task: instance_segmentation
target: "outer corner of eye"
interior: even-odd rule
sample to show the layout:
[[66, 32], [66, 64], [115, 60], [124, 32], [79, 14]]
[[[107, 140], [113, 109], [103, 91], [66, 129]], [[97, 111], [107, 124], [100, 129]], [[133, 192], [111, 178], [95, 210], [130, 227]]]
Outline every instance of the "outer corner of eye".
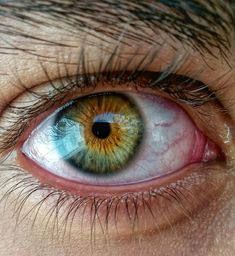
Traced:
[[53, 184], [54, 180], [64, 185], [69, 191], [70, 188], [87, 186], [91, 189], [91, 193], [109, 190], [122, 191], [134, 191], [141, 183], [141, 189], [148, 190], [149, 182], [156, 187], [161, 185], [162, 180], [166, 180], [173, 175], [180, 173], [184, 168], [192, 164], [206, 162], [216, 158], [218, 151], [217, 146], [206, 138], [183, 109], [175, 103], [171, 101], [158, 96], [151, 96], [147, 94], [107, 92], [81, 97], [57, 110], [42, 122], [30, 135], [24, 143], [21, 149], [27, 169], [32, 169], [36, 176], [42, 177]]

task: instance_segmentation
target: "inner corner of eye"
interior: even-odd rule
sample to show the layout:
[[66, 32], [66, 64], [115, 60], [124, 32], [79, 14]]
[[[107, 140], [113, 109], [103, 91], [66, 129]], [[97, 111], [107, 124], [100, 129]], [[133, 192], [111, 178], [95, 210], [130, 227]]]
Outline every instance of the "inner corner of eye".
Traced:
[[96, 186], [103, 185], [113, 186], [139, 183], [144, 181], [157, 179], [181, 170], [191, 164], [205, 162], [215, 158], [217, 153], [216, 146], [199, 130], [186, 112], [177, 104], [167, 99], [155, 95], [134, 93], [106, 92], [104, 93], [92, 94], [78, 98], [58, 109], [43, 121], [33, 130], [24, 143], [21, 149], [24, 165], [36, 175], [46, 177], [54, 177], [58, 179]]

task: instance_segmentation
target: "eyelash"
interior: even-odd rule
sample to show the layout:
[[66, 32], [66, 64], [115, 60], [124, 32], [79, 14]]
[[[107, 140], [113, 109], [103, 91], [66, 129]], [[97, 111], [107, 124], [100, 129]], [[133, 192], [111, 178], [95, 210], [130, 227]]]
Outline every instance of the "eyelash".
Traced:
[[[143, 58], [137, 65], [138, 68], [132, 72], [128, 71], [128, 65], [121, 71], [115, 71], [119, 64], [114, 62], [115, 51], [106, 62], [101, 62], [99, 70], [95, 73], [91, 73], [86, 67], [86, 63], [85, 54], [81, 54], [78, 66], [83, 71], [83, 75], [78, 75], [73, 78], [69, 76], [58, 78], [59, 83], [59, 87], [56, 87], [48, 74], [45, 68], [44, 71], [48, 78], [48, 82], [53, 89], [49, 94], [37, 94], [32, 90], [26, 91], [35, 95], [37, 100], [31, 103], [28, 107], [19, 108], [9, 104], [7, 110], [8, 121], [14, 125], [6, 128], [0, 126], [0, 143], [2, 151], [10, 151], [17, 143], [20, 137], [30, 122], [38, 115], [48, 110], [52, 107], [60, 105], [65, 100], [68, 93], [78, 89], [82, 91], [86, 88], [95, 88], [98, 83], [103, 83], [108, 82], [112, 86], [125, 84], [134, 86], [137, 91], [143, 87], [161, 91], [175, 100], [181, 103], [189, 105], [195, 108], [211, 101], [216, 101], [216, 94], [210, 90], [208, 86], [201, 82], [182, 75], [177, 75], [178, 65], [173, 61], [169, 67], [161, 72], [150, 72], [146, 70], [151, 62], [145, 63], [146, 58]], [[71, 223], [77, 213], [84, 205], [83, 214], [89, 206], [90, 210], [91, 219], [99, 218], [99, 208], [106, 207], [106, 225], [108, 226], [109, 217], [111, 209], [113, 206], [115, 222], [117, 221], [118, 208], [120, 204], [124, 205], [127, 215], [132, 226], [138, 217], [138, 208], [141, 203], [146, 206], [151, 215], [151, 200], [156, 200], [160, 197], [168, 201], [173, 200], [183, 212], [186, 217], [188, 216], [187, 207], [184, 203], [186, 199], [186, 194], [190, 194], [187, 188], [192, 182], [190, 179], [182, 185], [178, 186], [173, 185], [163, 188], [158, 191], [150, 190], [144, 193], [135, 194], [131, 193], [120, 196], [117, 195], [112, 197], [80, 196], [74, 195], [66, 191], [56, 189], [41, 183], [32, 176], [17, 166], [11, 166], [2, 164], [1, 171], [9, 170], [17, 173], [9, 179], [3, 181], [0, 187], [7, 187], [13, 180], [16, 184], [9, 188], [3, 197], [0, 202], [5, 199], [7, 201], [12, 193], [18, 191], [18, 196], [15, 202], [15, 214], [19, 220], [22, 209], [27, 200], [38, 191], [44, 191], [46, 194], [39, 202], [34, 205], [22, 219], [35, 212], [34, 223], [36, 219], [38, 212], [44, 203], [52, 198], [55, 199], [55, 204], [51, 207], [46, 215], [48, 217], [47, 224], [54, 213], [58, 217], [60, 209], [67, 205], [67, 214], [65, 214], [64, 224], [66, 227], [71, 219]], [[130, 207], [134, 207], [134, 218], [130, 216]], [[102, 70], [104, 66], [106, 70]]]
[[[56, 232], [55, 228], [57, 228], [57, 235], [59, 230], [64, 228], [63, 236], [70, 234], [72, 225], [77, 214], [81, 213], [80, 217], [83, 221], [85, 213], [88, 210], [91, 221], [90, 231], [91, 233], [91, 242], [95, 241], [95, 221], [107, 232], [111, 221], [114, 220], [115, 226], [118, 225], [120, 206], [125, 210], [133, 235], [135, 230], [134, 228], [138, 221], [140, 206], [144, 207], [144, 211], [148, 211], [153, 219], [157, 219], [152, 209], [152, 204], [154, 200], [159, 201], [158, 206], [164, 218], [168, 219], [168, 224], [172, 229], [172, 224], [168, 218], [170, 214], [166, 209], [161, 208], [161, 204], [163, 205], [167, 202], [175, 205], [176, 211], [181, 211], [184, 216], [190, 220], [192, 212], [187, 205], [194, 201], [194, 195], [191, 194], [192, 184], [195, 183], [194, 188], [198, 193], [197, 204], [201, 205], [201, 201], [207, 205], [210, 201], [212, 196], [209, 194], [205, 202], [204, 194], [200, 192], [207, 188], [201, 187], [198, 183], [214, 186], [214, 173], [213, 166], [202, 170], [207, 172], [207, 176], [199, 175], [189, 175], [179, 182], [163, 187], [156, 189], [149, 189], [149, 191], [137, 193], [127, 193], [122, 195], [106, 196], [101, 197], [92, 195], [88, 196], [77, 196], [62, 190], [55, 189], [45, 184], [42, 184], [32, 176], [17, 166], [1, 166], [0, 171], [5, 171], [7, 167], [8, 171], [13, 171], [17, 174], [11, 176], [11, 178], [4, 180], [0, 183], [0, 188], [7, 188], [12, 181], [16, 182], [14, 186], [10, 185], [10, 188], [5, 192], [4, 196], [0, 199], [0, 203], [5, 200], [5, 205], [11, 203], [15, 209], [12, 215], [16, 218], [16, 226], [23, 222], [29, 215], [33, 218], [32, 227], [33, 228], [38, 216], [40, 209], [45, 206], [48, 201], [53, 200], [53, 204], [50, 204], [50, 209], [46, 208], [47, 211], [43, 220], [45, 223], [45, 233], [49, 223], [52, 219], [55, 226], [60, 222], [61, 226], [53, 227], [53, 232]], [[43, 197], [22, 215], [21, 214], [27, 201], [38, 192], [44, 192]], [[104, 223], [101, 222], [99, 209], [103, 209], [104, 206], [103, 214], [105, 215]], [[17, 198], [10, 202], [10, 197], [13, 192], [17, 193]], [[215, 179], [225, 179], [224, 176], [217, 176]], [[156, 221], [155, 225], [160, 232], [159, 224]], [[66, 207], [65, 212], [62, 210]], [[68, 225], [69, 229], [67, 230]]]
[[[34, 102], [30, 102], [29, 106], [25, 107], [16, 107], [9, 104], [6, 106], [7, 110], [7, 121], [12, 125], [8, 128], [0, 127], [0, 142], [2, 151], [8, 150], [16, 144], [20, 136], [31, 121], [37, 116], [55, 106], [60, 106], [65, 99], [67, 95], [73, 91], [80, 90], [81, 92], [87, 88], [92, 88], [95, 90], [97, 84], [99, 83], [103, 84], [108, 83], [114, 88], [119, 85], [124, 84], [127, 86], [132, 85], [137, 91], [143, 88], [149, 88], [153, 90], [160, 91], [164, 93], [180, 103], [196, 108], [210, 102], [214, 101], [218, 102], [216, 95], [213, 91], [210, 90], [209, 86], [199, 81], [186, 76], [176, 74], [181, 62], [176, 58], [166, 69], [160, 72], [151, 72], [147, 71], [148, 66], [152, 63], [153, 59], [145, 63], [148, 56], [157, 54], [151, 51], [138, 62], [137, 67], [133, 72], [128, 71], [129, 61], [122, 71], [117, 71], [115, 70], [118, 66], [114, 59], [116, 54], [117, 48], [110, 56], [105, 63], [103, 59], [99, 65], [99, 70], [95, 73], [90, 73], [86, 66], [87, 61], [83, 52], [81, 52], [79, 62], [78, 60], [77, 69], [82, 71], [83, 75], [78, 74], [74, 77], [68, 76], [58, 78], [59, 86], [56, 87], [50, 77], [46, 69], [42, 66], [45, 74], [52, 89], [49, 93], [36, 93], [32, 90], [26, 88], [26, 92], [33, 94], [36, 99]], [[25, 88], [21, 81], [18, 82]], [[66, 62], [65, 64], [65, 69], [67, 70]], [[103, 72], [103, 67], [106, 69]]]

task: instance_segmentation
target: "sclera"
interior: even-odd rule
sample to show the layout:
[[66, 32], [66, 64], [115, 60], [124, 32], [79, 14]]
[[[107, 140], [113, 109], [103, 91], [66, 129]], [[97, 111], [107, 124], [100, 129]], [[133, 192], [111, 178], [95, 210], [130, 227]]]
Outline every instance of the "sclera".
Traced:
[[[54, 120], [61, 110], [59, 109], [52, 114], [35, 129], [23, 145], [22, 152], [30, 159], [47, 171], [59, 177], [69, 180], [91, 185], [122, 185], [136, 183], [158, 178], [174, 172], [190, 164], [202, 161], [206, 145], [206, 138], [196, 126], [185, 111], [177, 104], [167, 99], [157, 96], [146, 94], [129, 93], [125, 94], [132, 99], [140, 110], [144, 120], [145, 134], [141, 143], [140, 148], [132, 160], [128, 163], [124, 169], [116, 174], [104, 176], [97, 176], [86, 174], [76, 169], [63, 159], [59, 154], [55, 147], [55, 143], [50, 143], [50, 134], [47, 132], [54, 123]], [[79, 101], [79, 98], [75, 100]]]

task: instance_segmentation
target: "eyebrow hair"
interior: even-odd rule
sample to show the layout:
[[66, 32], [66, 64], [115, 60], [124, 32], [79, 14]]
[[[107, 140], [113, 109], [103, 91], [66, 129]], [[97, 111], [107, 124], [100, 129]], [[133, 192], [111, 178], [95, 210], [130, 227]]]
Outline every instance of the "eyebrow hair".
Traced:
[[[153, 33], [159, 35], [159, 32], [164, 32], [174, 40], [190, 46], [202, 54], [208, 53], [217, 58], [211, 49], [215, 48], [219, 50], [221, 56], [226, 58], [231, 47], [232, 35], [231, 30], [234, 30], [235, 8], [232, 2], [220, 0], [216, 1], [210, 0], [206, 1], [194, 0], [189, 1], [185, 0], [132, 1], [120, 0], [89, 1], [85, 0], [77, 1], [73, 0], [65, 1], [55, 0], [35, 1], [31, 0], [13, 1], [0, 1], [0, 16], [7, 17], [36, 27], [39, 24], [57, 27], [56, 21], [60, 21], [64, 25], [63, 29], [68, 31], [76, 29], [88, 33], [95, 33], [102, 40], [114, 39], [118, 40], [121, 34], [125, 32], [125, 37], [135, 41], [138, 43], [143, 41], [154, 45], [153, 35], [147, 32], [146, 28]], [[4, 24], [0, 24], [0, 35], [19, 36], [58, 45], [58, 43], [48, 41], [44, 38], [40, 38], [29, 34], [18, 28], [13, 26], [7, 26]], [[60, 44], [66, 46], [66, 44]]]

